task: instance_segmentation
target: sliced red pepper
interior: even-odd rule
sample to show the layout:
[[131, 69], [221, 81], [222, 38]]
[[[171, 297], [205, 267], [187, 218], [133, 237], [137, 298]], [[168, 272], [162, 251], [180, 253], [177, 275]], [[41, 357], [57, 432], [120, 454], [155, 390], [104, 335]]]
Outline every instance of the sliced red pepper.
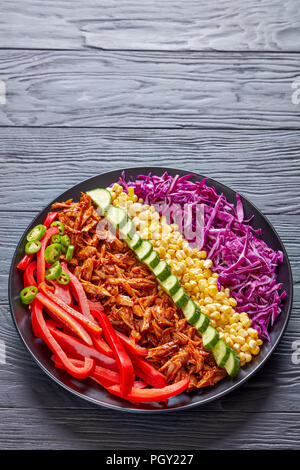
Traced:
[[79, 379], [87, 378], [90, 374], [91, 375], [95, 367], [95, 362], [92, 358], [84, 357], [84, 365], [81, 367], [74, 365], [68, 358], [64, 351], [54, 338], [51, 333], [45, 321], [43, 314], [43, 307], [36, 299], [33, 303], [31, 312], [33, 325], [34, 325], [34, 331], [38, 332], [39, 335], [51, 350], [62, 362], [66, 370], [70, 375]]
[[109, 357], [114, 357], [113, 351], [112, 350], [105, 340], [101, 337], [94, 337], [93, 335], [93, 342], [96, 349], [102, 353]]
[[152, 386], [156, 388], [162, 388], [166, 386], [166, 379], [164, 375], [156, 369], [149, 363], [145, 360], [140, 357], [134, 355], [130, 355], [134, 368], [136, 376], [142, 379], [147, 383]]
[[[101, 352], [106, 355], [110, 357], [114, 357], [114, 353], [110, 347], [104, 339], [100, 337], [101, 338], [93, 338], [94, 344], [95, 347]], [[96, 308], [97, 310], [104, 311], [103, 307], [100, 302], [93, 302], [89, 300], [88, 301], [88, 305], [89, 303], [90, 310]]]
[[98, 309], [92, 309], [91, 311], [92, 315], [95, 315], [103, 329], [103, 333], [114, 354], [119, 367], [120, 377], [120, 388], [123, 395], [127, 394], [132, 388], [135, 376], [132, 363], [130, 358], [122, 344], [113, 327], [109, 319], [106, 314]]
[[142, 389], [136, 388], [132, 388], [130, 392], [125, 396], [122, 394], [120, 385], [117, 384], [107, 388], [108, 391], [113, 394], [126, 399], [135, 403], [153, 402], [166, 400], [183, 392], [187, 387], [190, 380], [187, 376], [187, 378], [173, 384], [160, 389], [151, 388], [153, 389], [146, 388]]
[[[108, 387], [112, 385], [120, 383], [120, 375], [118, 372], [112, 371], [106, 368], [96, 365], [94, 371], [89, 377], [97, 381], [102, 381], [104, 387]], [[54, 361], [57, 368], [64, 369], [64, 365], [60, 359], [54, 355], [50, 358]], [[83, 365], [83, 361], [80, 359], [69, 359], [73, 364], [77, 366]]]
[[[62, 300], [50, 291], [48, 286], [45, 282], [39, 283], [39, 291], [43, 293], [49, 300], [58, 306], [62, 310], [72, 317], [76, 319], [79, 323], [95, 335], [100, 335], [103, 329], [93, 321], [92, 321], [81, 313], [77, 311], [68, 305]], [[49, 308], [49, 306], [44, 304], [45, 306]]]
[[31, 262], [34, 257], [34, 254], [25, 254], [19, 263], [18, 262], [17, 268], [25, 271], [28, 266]]
[[[37, 300], [43, 304], [47, 309], [52, 316], [59, 321], [68, 328], [70, 329], [88, 345], [92, 345], [93, 343], [91, 338], [87, 331], [83, 327], [78, 321], [63, 309], [59, 306], [53, 302], [47, 297], [43, 294], [39, 292], [36, 296]], [[77, 314], [79, 313], [75, 311]]]
[[81, 359], [85, 357], [90, 357], [94, 359], [97, 364], [101, 366], [114, 371], [118, 371], [118, 366], [116, 360], [112, 358], [106, 356], [102, 354], [93, 347], [92, 346], [88, 346], [78, 339], [55, 328], [51, 322], [47, 322], [48, 327], [51, 333], [64, 350], [72, 357]]
[[100, 311], [104, 311], [104, 309], [101, 303], [96, 301], [97, 302], [94, 302], [88, 299], [88, 304], [90, 309], [93, 308], [99, 309]]
[[45, 279], [46, 264], [45, 257], [45, 250], [49, 241], [50, 241], [52, 236], [57, 233], [58, 233], [58, 227], [50, 227], [46, 232], [44, 236], [41, 240], [41, 247], [37, 254], [37, 280], [38, 284], [44, 281]]
[[73, 298], [69, 288], [69, 285], [63, 285], [56, 282], [55, 283], [55, 290], [54, 292], [56, 297], [60, 298], [63, 301], [68, 305], [72, 307], [73, 305]]
[[128, 353], [132, 354], [137, 356], [146, 357], [148, 353], [147, 349], [136, 344], [131, 341], [127, 336], [122, 333], [118, 331], [116, 331], [116, 332]]
[[36, 271], [36, 261], [32, 261], [27, 267], [24, 273], [24, 287], [31, 286], [36, 286], [37, 288], [37, 283], [34, 274]]
[[48, 228], [51, 224], [58, 216], [58, 212], [49, 212], [46, 217], [43, 223], [43, 225], [44, 225]]
[[94, 320], [90, 312], [90, 309], [87, 297], [82, 285], [76, 276], [70, 272], [68, 268], [67, 263], [63, 262], [61, 262], [63, 271], [67, 273], [69, 275], [70, 279], [70, 283], [69, 283], [71, 290], [77, 301], [79, 305], [82, 314], [88, 318], [93, 321]]

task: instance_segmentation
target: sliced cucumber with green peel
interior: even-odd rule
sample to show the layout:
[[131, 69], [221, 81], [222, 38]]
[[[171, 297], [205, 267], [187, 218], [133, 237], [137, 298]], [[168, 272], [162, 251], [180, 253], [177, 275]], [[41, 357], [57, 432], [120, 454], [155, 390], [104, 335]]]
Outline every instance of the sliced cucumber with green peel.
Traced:
[[230, 349], [229, 357], [224, 365], [224, 367], [230, 377], [235, 377], [237, 374], [240, 368], [240, 359], [236, 352], [234, 350]]
[[135, 230], [134, 225], [131, 219], [129, 217], [126, 223], [120, 227], [119, 228], [119, 232], [122, 236], [123, 239], [132, 239], [135, 233]]
[[204, 332], [207, 328], [209, 325], [209, 317], [205, 314], [201, 312], [200, 313], [199, 318], [197, 321], [194, 326], [197, 328], [200, 333], [204, 333]]
[[140, 236], [136, 231], [135, 233], [131, 239], [127, 240], [127, 242], [130, 248], [135, 251], [142, 243], [142, 240]]
[[161, 284], [163, 288], [171, 297], [178, 291], [181, 286], [181, 285], [180, 281], [176, 275], [172, 274], [166, 278]]
[[177, 307], [181, 309], [186, 305], [189, 300], [189, 297], [187, 293], [183, 287], [180, 287], [178, 291], [172, 296], [172, 298]]
[[159, 263], [160, 262], [160, 258], [157, 252], [158, 251], [153, 250], [150, 255], [146, 258], [144, 259], [144, 263], [151, 269], [153, 270]]
[[140, 261], [142, 261], [148, 257], [151, 253], [153, 249], [153, 245], [148, 241], [142, 241], [141, 245], [137, 248], [134, 250], [136, 255]]
[[218, 332], [215, 328], [210, 325], [209, 325], [202, 335], [202, 338], [203, 346], [207, 349], [211, 350], [219, 340], [219, 336]]
[[91, 198], [94, 203], [101, 208], [104, 213], [107, 210], [111, 203], [111, 193], [107, 189], [101, 188], [97, 188], [86, 192]]
[[122, 208], [111, 206], [109, 206], [106, 213], [106, 217], [109, 222], [114, 226], [116, 227], [120, 227], [125, 224], [128, 219], [128, 217], [126, 213]]
[[162, 282], [166, 279], [171, 275], [171, 269], [167, 262], [163, 260], [161, 260], [158, 264], [153, 270], [154, 275], [158, 278], [158, 280]]
[[221, 339], [219, 339], [217, 343], [213, 346], [212, 351], [215, 359], [218, 366], [223, 367], [229, 357], [230, 353], [230, 349], [226, 342]]
[[187, 303], [183, 306], [182, 310], [185, 316], [189, 323], [190, 323], [193, 325], [197, 322], [200, 316], [200, 310], [197, 306], [193, 300], [189, 299]]

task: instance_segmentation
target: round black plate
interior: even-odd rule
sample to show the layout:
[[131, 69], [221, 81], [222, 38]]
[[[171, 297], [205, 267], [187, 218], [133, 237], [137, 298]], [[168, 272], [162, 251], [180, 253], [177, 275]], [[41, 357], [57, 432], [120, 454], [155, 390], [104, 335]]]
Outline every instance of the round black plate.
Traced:
[[[59, 196], [42, 211], [32, 222], [24, 233], [15, 251], [12, 262], [9, 279], [9, 298], [12, 316], [17, 329], [27, 349], [42, 369], [55, 381], [67, 390], [76, 395], [95, 404], [120, 410], [135, 412], [154, 412], [173, 411], [207, 403], [220, 397], [239, 387], [255, 373], [268, 359], [277, 345], [286, 327], [292, 307], [293, 288], [291, 268], [286, 251], [278, 235], [270, 223], [253, 204], [242, 197], [246, 218], [255, 215], [253, 226], [257, 228], [261, 227], [263, 231], [263, 240], [276, 251], [281, 250], [284, 255], [284, 260], [278, 270], [278, 281], [283, 283], [283, 287], [288, 293], [280, 316], [271, 330], [270, 337], [270, 343], [265, 343], [259, 355], [248, 365], [242, 368], [237, 378], [233, 380], [229, 378], [224, 379], [213, 387], [199, 390], [190, 394], [184, 393], [169, 400], [168, 405], [160, 404], [132, 404], [110, 394], [92, 381], [88, 379], [81, 381], [70, 377], [66, 372], [56, 369], [50, 359], [50, 351], [44, 343], [33, 335], [28, 309], [19, 302], [19, 293], [23, 287], [23, 275], [16, 267], [24, 253], [26, 234], [37, 224], [42, 223], [46, 215], [51, 209], [51, 204], [56, 201], [62, 201], [72, 198], [77, 201], [81, 193], [96, 187], [106, 187], [118, 180], [123, 170], [117, 170], [96, 176], [76, 185]], [[151, 172], [160, 176], [166, 169], [173, 177], [177, 174], [184, 175], [190, 172], [171, 168], [151, 167], [126, 168], [126, 176], [135, 178], [138, 174]], [[214, 180], [208, 179], [206, 184], [215, 186], [217, 192], [223, 192], [230, 202], [236, 203], [236, 194], [233, 190]], [[195, 175], [196, 179], [201, 180], [203, 176]]]

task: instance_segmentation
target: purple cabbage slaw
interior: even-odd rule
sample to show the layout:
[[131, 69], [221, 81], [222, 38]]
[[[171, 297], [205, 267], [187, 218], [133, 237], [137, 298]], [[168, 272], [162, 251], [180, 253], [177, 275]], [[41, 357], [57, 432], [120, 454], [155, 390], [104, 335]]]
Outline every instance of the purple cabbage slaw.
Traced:
[[[182, 213], [190, 218], [191, 223], [196, 239], [192, 241], [194, 246], [207, 251], [207, 257], [213, 261], [213, 270], [219, 274], [218, 281], [218, 287], [222, 286], [230, 288], [231, 294], [237, 301], [236, 312], [246, 312], [252, 321], [252, 327], [257, 330], [261, 338], [269, 340], [268, 328], [273, 325], [276, 319], [281, 313], [282, 300], [286, 297], [286, 291], [280, 292], [283, 284], [276, 281], [276, 268], [279, 262], [283, 262], [283, 255], [281, 251], [276, 252], [256, 236], [261, 235], [261, 229], [254, 230], [249, 223], [254, 216], [245, 221], [242, 201], [238, 193], [236, 206], [229, 203], [223, 194], [218, 194], [214, 187], [205, 185], [206, 179], [199, 181], [192, 181], [195, 175], [189, 174], [181, 177], [177, 174], [174, 178], [166, 172], [160, 177], [155, 175], [138, 175], [137, 180], [127, 181], [123, 171], [119, 182], [127, 192], [128, 186], [133, 186], [136, 195], [150, 205], [155, 205], [158, 211], [162, 214], [164, 205], [177, 205]], [[200, 204], [204, 212], [201, 227], [196, 216], [195, 207]], [[170, 223], [176, 222], [176, 213], [172, 213]]]

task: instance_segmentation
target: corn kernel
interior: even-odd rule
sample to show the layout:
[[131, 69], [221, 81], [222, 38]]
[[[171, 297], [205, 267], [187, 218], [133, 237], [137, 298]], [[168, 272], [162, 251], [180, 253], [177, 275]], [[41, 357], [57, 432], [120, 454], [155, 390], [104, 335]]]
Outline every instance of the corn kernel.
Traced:
[[214, 298], [218, 291], [217, 286], [213, 285], [210, 285], [207, 289], [210, 296]]
[[229, 298], [229, 301], [230, 305], [234, 307], [237, 306], [237, 301], [233, 298]]

